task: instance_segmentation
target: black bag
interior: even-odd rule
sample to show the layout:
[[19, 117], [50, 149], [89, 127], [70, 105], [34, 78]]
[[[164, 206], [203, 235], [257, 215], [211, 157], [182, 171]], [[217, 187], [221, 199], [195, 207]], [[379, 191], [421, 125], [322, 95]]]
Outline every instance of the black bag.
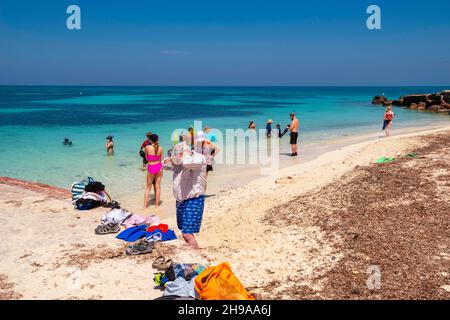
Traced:
[[85, 192], [92, 192], [96, 193], [105, 191], [105, 187], [101, 182], [95, 181], [93, 182], [91, 182], [85, 186]]
[[81, 210], [89, 210], [98, 207], [102, 205], [102, 202], [91, 199], [87, 199], [79, 198], [75, 203], [76, 209]]

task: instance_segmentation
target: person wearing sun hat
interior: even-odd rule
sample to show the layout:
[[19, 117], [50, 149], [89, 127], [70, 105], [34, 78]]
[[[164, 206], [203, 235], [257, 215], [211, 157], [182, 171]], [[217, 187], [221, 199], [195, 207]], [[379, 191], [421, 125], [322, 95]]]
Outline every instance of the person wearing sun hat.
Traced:
[[271, 137], [272, 131], [272, 123], [273, 123], [272, 119], [269, 119], [266, 124], [266, 135], [267, 137]]
[[183, 132], [180, 136], [181, 142], [174, 146], [170, 156], [163, 160], [164, 170], [173, 171], [173, 192], [176, 202], [176, 217], [178, 229], [180, 229], [183, 238], [191, 248], [196, 249], [200, 248], [194, 234], [199, 233], [201, 226], [204, 208], [204, 196], [206, 189], [207, 182], [206, 167], [206, 160], [204, 156], [191, 150], [190, 141], [191, 143], [191, 134], [188, 132]]
[[206, 136], [204, 132], [200, 130], [197, 133], [194, 146], [194, 150], [198, 153], [202, 154], [205, 156], [207, 164], [206, 172], [213, 171], [213, 159], [216, 154], [220, 151], [220, 148], [207, 139], [206, 140]]

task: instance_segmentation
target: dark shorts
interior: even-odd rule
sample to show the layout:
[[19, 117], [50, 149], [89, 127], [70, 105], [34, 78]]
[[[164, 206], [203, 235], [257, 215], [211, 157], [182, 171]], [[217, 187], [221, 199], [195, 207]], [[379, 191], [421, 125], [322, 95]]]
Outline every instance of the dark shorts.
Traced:
[[189, 234], [198, 233], [200, 230], [204, 208], [204, 196], [199, 196], [199, 197], [186, 200], [177, 203], [176, 205], [177, 227], [181, 230], [183, 234]]
[[291, 132], [290, 135], [290, 144], [293, 145], [297, 144], [298, 136], [298, 132]]
[[145, 152], [141, 150], [139, 153], [143, 160], [143, 164], [147, 164], [148, 162], [145, 155]]
[[392, 120], [384, 120], [383, 126], [382, 130], [385, 130], [387, 126], [391, 123]]
[[213, 166], [211, 165], [207, 165], [206, 170], [206, 172], [213, 171]]

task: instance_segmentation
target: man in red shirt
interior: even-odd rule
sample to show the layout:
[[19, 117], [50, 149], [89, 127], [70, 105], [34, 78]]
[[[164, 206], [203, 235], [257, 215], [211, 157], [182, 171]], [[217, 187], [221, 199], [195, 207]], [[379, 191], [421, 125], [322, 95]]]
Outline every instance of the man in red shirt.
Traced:
[[143, 165], [144, 169], [145, 167], [148, 162], [145, 156], [145, 154], [144, 150], [146, 146], [150, 144], [150, 137], [152, 134], [151, 132], [147, 132], [146, 135], [147, 139], [142, 143], [140, 149], [139, 154], [143, 159]]

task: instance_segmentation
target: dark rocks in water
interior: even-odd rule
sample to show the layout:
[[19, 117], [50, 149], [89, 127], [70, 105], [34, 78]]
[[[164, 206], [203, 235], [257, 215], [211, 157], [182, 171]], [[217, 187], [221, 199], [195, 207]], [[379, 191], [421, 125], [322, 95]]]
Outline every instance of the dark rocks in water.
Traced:
[[429, 107], [428, 110], [428, 111], [433, 112], [439, 112], [440, 108], [440, 105], [433, 105]]
[[422, 95], [410, 95], [402, 97], [403, 99], [403, 106], [408, 106], [412, 104], [413, 103], [419, 104], [421, 102], [426, 102], [428, 99], [428, 95], [424, 94]]
[[372, 104], [379, 104], [383, 105], [388, 103], [389, 102], [387, 98], [385, 96], [381, 95], [378, 95], [374, 97], [372, 101]]
[[423, 111], [427, 110], [427, 104], [424, 102], [420, 102], [416, 105], [418, 106], [417, 109], [421, 111]]
[[391, 104], [395, 106], [401, 106], [409, 108], [415, 110], [435, 112], [444, 113], [450, 113], [450, 90], [445, 90], [439, 93], [425, 94], [417, 94], [407, 95], [403, 96], [398, 99], [394, 100], [389, 100], [384, 96], [380, 96], [378, 95], [373, 98], [372, 104], [378, 104], [382, 105]]

